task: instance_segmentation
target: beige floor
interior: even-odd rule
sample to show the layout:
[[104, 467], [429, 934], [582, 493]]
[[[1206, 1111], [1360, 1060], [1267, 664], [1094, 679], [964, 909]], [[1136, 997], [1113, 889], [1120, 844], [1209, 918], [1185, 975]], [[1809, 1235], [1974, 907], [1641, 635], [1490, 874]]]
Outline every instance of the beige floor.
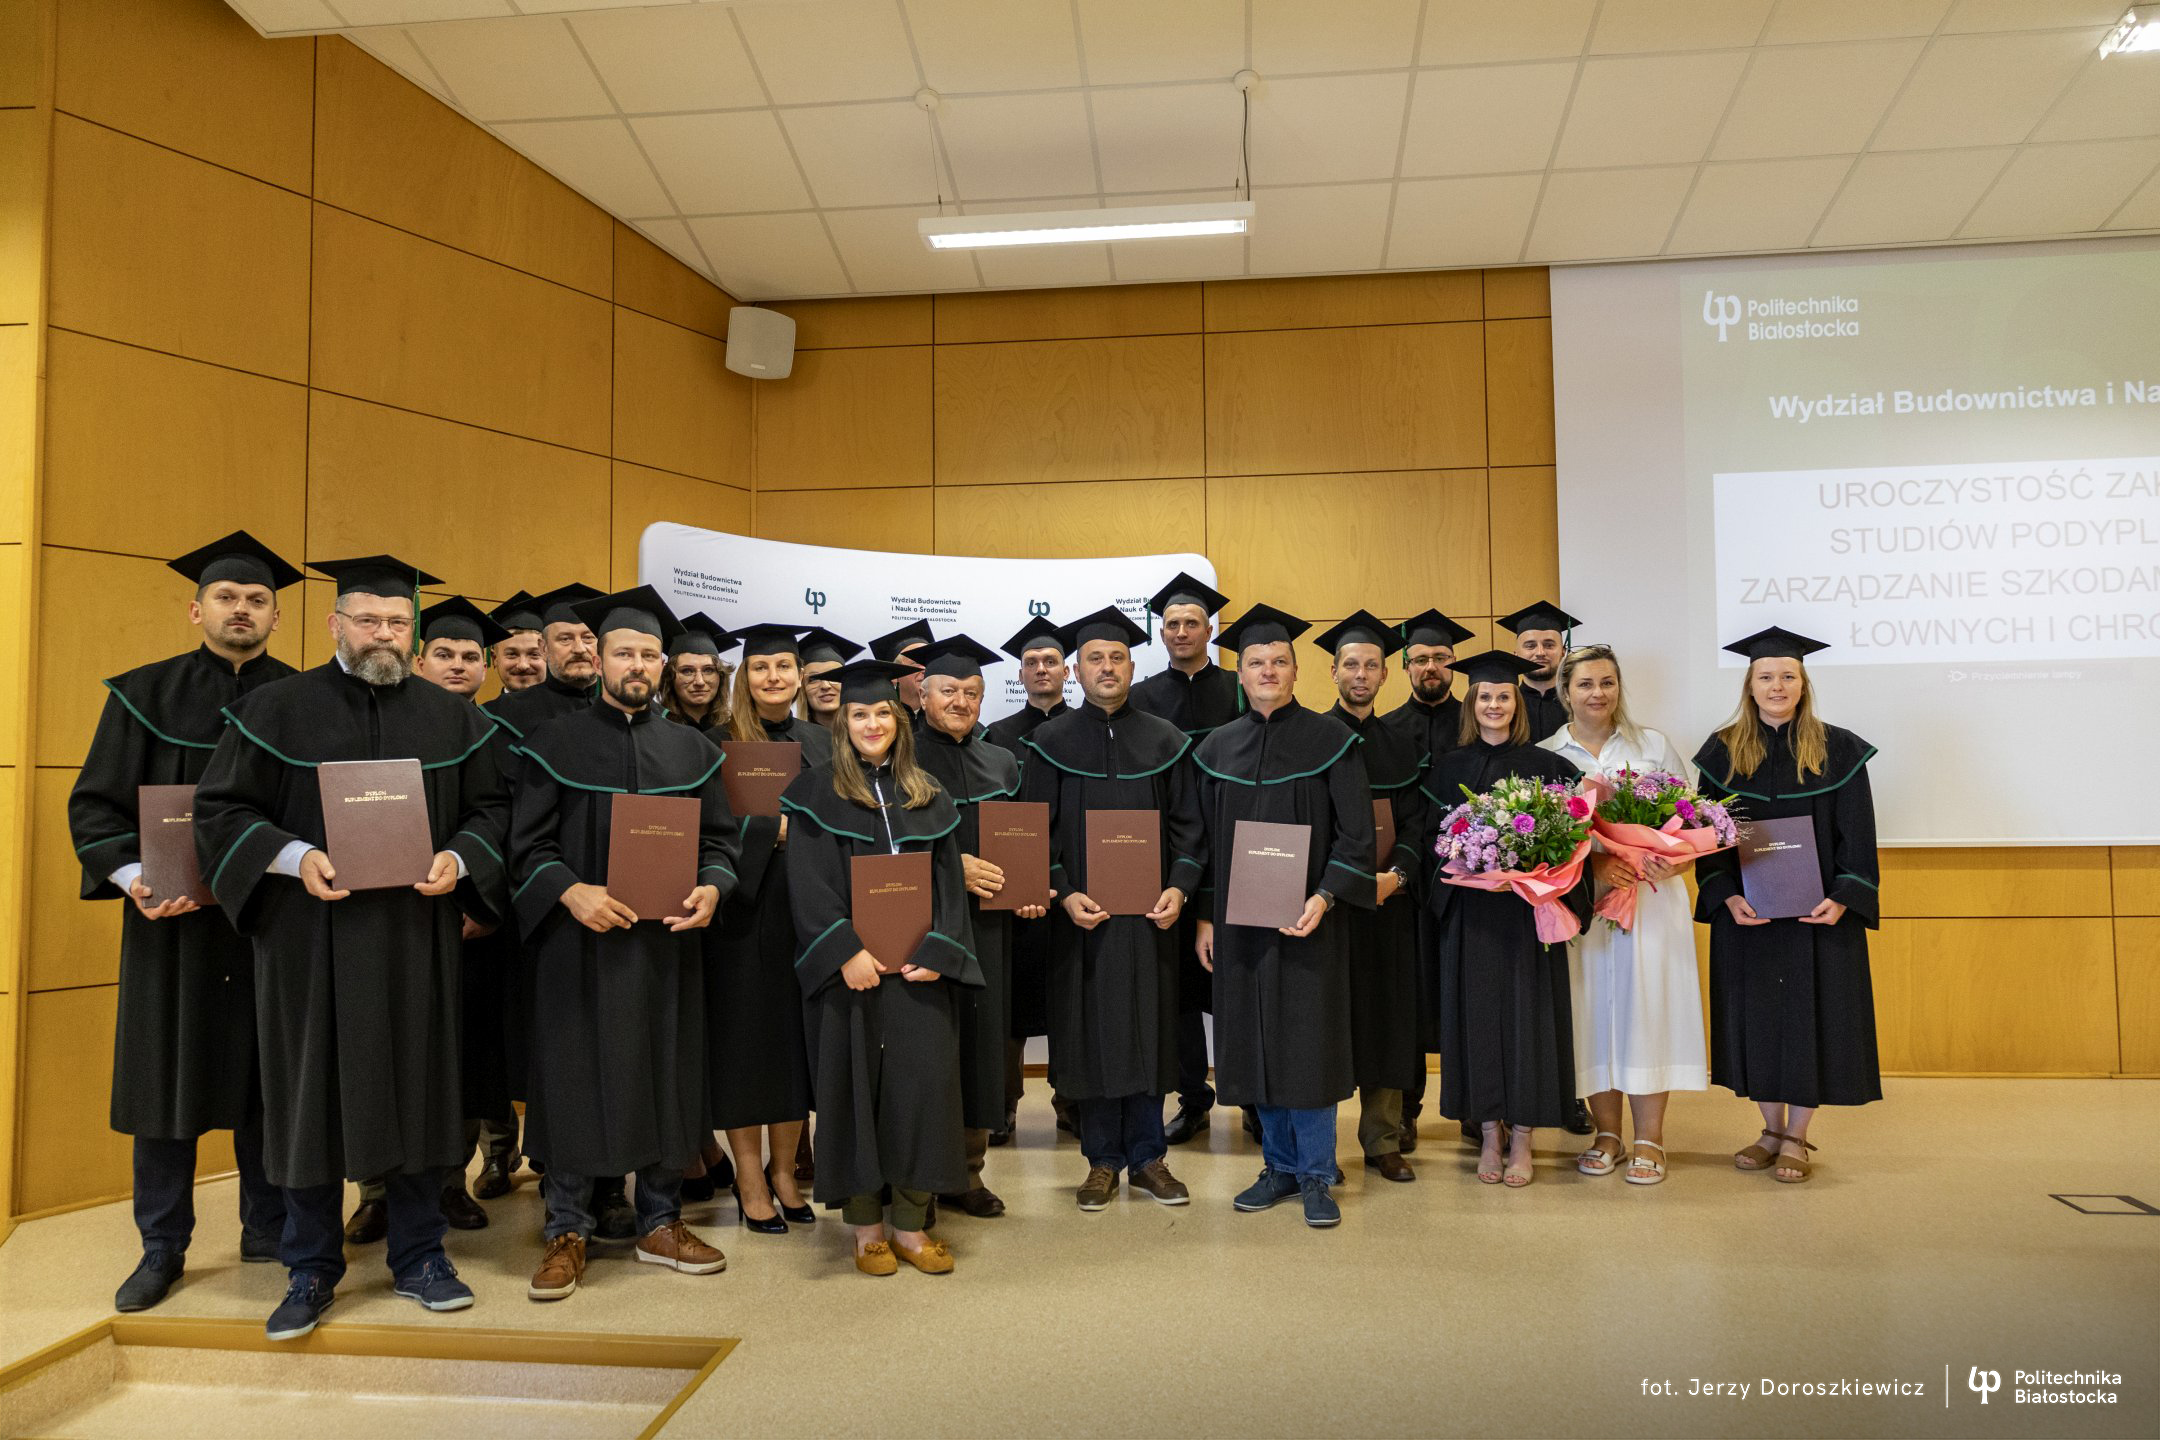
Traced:
[[[1240, 1216], [1227, 1203], [1258, 1167], [1233, 1118], [1172, 1159], [1197, 1196], [1182, 1210], [1128, 1197], [1090, 1217], [1070, 1205], [1083, 1166], [1069, 1139], [1056, 1146], [1039, 1084], [1032, 1087], [1017, 1149], [993, 1151], [989, 1178], [1012, 1208], [1003, 1220], [945, 1222], [960, 1268], [950, 1277], [861, 1278], [847, 1265], [845, 1229], [829, 1220], [784, 1238], [743, 1235], [727, 1199], [690, 1218], [731, 1256], [727, 1274], [695, 1279], [605, 1256], [569, 1302], [541, 1306], [522, 1297], [540, 1211], [532, 1186], [494, 1204], [491, 1229], [451, 1240], [480, 1304], [457, 1315], [430, 1318], [391, 1296], [378, 1253], [357, 1257], [332, 1320], [742, 1336], [743, 1343], [671, 1425], [670, 1435], [1144, 1435], [2160, 1435], [2160, 1216], [2081, 1216], [2050, 1192], [2128, 1193], [2160, 1209], [2160, 1083], [1889, 1081], [1887, 1103], [1821, 1119], [1817, 1178], [1803, 1187], [1733, 1172], [1726, 1156], [1753, 1132], [1753, 1109], [1718, 1092], [1674, 1101], [1672, 1179], [1649, 1190], [1573, 1172], [1574, 1137], [1545, 1132], [1537, 1183], [1518, 1193], [1474, 1183], [1469, 1153], [1429, 1116], [1415, 1186], [1369, 1181], [1345, 1127], [1344, 1224], [1333, 1232], [1308, 1232], [1292, 1206]], [[117, 1205], [29, 1223], [0, 1249], [0, 1364], [101, 1318], [136, 1248], [126, 1207]], [[231, 1181], [201, 1189], [202, 1222], [186, 1279], [159, 1313], [259, 1317], [280, 1297], [280, 1272], [237, 1263]], [[2017, 1370], [2112, 1370], [2122, 1377], [2115, 1404], [2011, 1404]], [[1761, 1397], [1762, 1377], [1790, 1383], [1898, 1380], [1925, 1386], [1917, 1398]], [[2005, 1388], [1983, 1409], [1967, 1387], [1972, 1368], [2001, 1371]], [[1747, 1398], [1687, 1398], [1696, 1379], [1749, 1384]]]

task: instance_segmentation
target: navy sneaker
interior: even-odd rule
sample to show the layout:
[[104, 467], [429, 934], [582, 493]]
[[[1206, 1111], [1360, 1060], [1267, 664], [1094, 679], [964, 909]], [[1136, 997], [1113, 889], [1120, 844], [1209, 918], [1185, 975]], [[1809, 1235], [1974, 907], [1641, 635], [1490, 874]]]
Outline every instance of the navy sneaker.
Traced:
[[1236, 1196], [1233, 1201], [1234, 1208], [1243, 1212], [1258, 1212], [1269, 1208], [1299, 1191], [1299, 1183], [1296, 1177], [1263, 1168], [1254, 1184]]
[[1302, 1191], [1305, 1224], [1314, 1228], [1329, 1228], [1339, 1224], [1341, 1217], [1339, 1207], [1331, 1195], [1327, 1181], [1319, 1177], [1306, 1177], [1299, 1183]]
[[334, 1285], [325, 1278], [305, 1272], [293, 1272], [284, 1301], [273, 1312], [266, 1323], [265, 1332], [268, 1339], [278, 1341], [297, 1339], [311, 1332], [317, 1325], [322, 1315], [334, 1302]]
[[136, 1268], [117, 1290], [115, 1297], [115, 1310], [121, 1313], [134, 1313], [154, 1307], [164, 1299], [184, 1269], [184, 1258], [179, 1252], [156, 1248], [145, 1250]]
[[473, 1292], [458, 1278], [455, 1268], [445, 1256], [438, 1253], [424, 1261], [419, 1267], [396, 1280], [393, 1291], [397, 1296], [414, 1300], [430, 1311], [451, 1311], [470, 1307], [474, 1302]]
[[244, 1229], [241, 1237], [240, 1254], [243, 1263], [263, 1263], [277, 1261], [282, 1234], [276, 1231], [258, 1232]]

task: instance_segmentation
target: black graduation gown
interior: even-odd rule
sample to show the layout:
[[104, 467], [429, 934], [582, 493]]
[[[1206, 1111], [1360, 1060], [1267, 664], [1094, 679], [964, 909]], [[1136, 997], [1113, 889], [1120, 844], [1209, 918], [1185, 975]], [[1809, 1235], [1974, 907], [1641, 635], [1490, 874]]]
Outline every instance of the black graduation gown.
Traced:
[[[1214, 730], [1243, 714], [1246, 702], [1234, 672], [1211, 663], [1189, 675], [1172, 666], [1133, 685], [1130, 703], [1136, 708], [1163, 717], [1181, 729], [1196, 745]], [[1178, 979], [1178, 1009], [1186, 1015], [1211, 1011], [1213, 1002], [1213, 978], [1198, 959], [1195, 942], [1203, 908], [1195, 904], [1183, 911], [1174, 929]], [[1184, 763], [1191, 764], [1190, 750]]]
[[[1050, 1081], [1058, 1095], [1071, 1100], [1166, 1094], [1176, 1088], [1177, 963], [1175, 934], [1138, 915], [1115, 915], [1084, 932], [1060, 912], [1051, 932], [1048, 1019]], [[1061, 897], [1088, 891], [1086, 817], [1088, 810], [1151, 809], [1160, 813], [1161, 886], [1178, 886], [1189, 899], [1199, 893], [1205, 872], [1205, 846], [1191, 768], [1180, 762], [1192, 743], [1173, 724], [1127, 705], [1112, 715], [1090, 702], [1043, 725], [1024, 742], [1029, 758], [1021, 776], [1021, 798], [1050, 806], [1051, 884]]]
[[[1491, 745], [1479, 739], [1434, 760], [1424, 784], [1429, 806], [1421, 847], [1432, 868], [1424, 960], [1437, 1029], [1427, 1044], [1441, 1053], [1441, 1114], [1476, 1125], [1495, 1120], [1523, 1126], [1562, 1126], [1570, 1120], [1576, 1091], [1567, 946], [1538, 942], [1532, 906], [1509, 891], [1489, 892], [1440, 883], [1434, 848], [1440, 819], [1464, 799], [1461, 786], [1480, 793], [1506, 775], [1574, 784], [1580, 773], [1567, 759], [1532, 745]], [[1587, 863], [1578, 884], [1562, 899], [1584, 925], [1590, 923], [1592, 880]]]
[[1520, 697], [1528, 715], [1530, 726], [1530, 743], [1537, 744], [1555, 733], [1567, 723], [1568, 715], [1557, 684], [1550, 691], [1539, 691], [1524, 683], [1519, 687]]
[[[1014, 917], [1010, 911], [985, 909], [971, 893], [966, 898], [973, 950], [983, 979], [983, 986], [960, 991], [958, 1015], [961, 1051], [963, 1108], [968, 1129], [996, 1129], [1004, 1124], [1006, 1112], [1005, 1049], [1011, 1031], [1010, 970]], [[1018, 763], [1010, 752], [990, 742], [981, 728], [962, 741], [926, 725], [916, 754], [923, 768], [935, 777], [955, 806], [961, 822], [955, 836], [962, 854], [980, 855], [980, 803], [1017, 797], [1020, 786]]]
[[[796, 940], [777, 816], [743, 818], [737, 887], [703, 938], [706, 971], [707, 1056], [712, 1129], [729, 1129], [804, 1120], [812, 1105], [812, 1090], [803, 999], [794, 971]], [[830, 762], [832, 735], [828, 728], [791, 717], [766, 729], [768, 739], [802, 744], [804, 770]], [[724, 746], [724, 733], [714, 730], [708, 738]]]
[[1825, 927], [1782, 918], [1748, 928], [1733, 921], [1724, 901], [1741, 890], [1736, 852], [1723, 851], [1699, 861], [1696, 920], [1710, 923], [1711, 1079], [1747, 1099], [1804, 1106], [1865, 1104], [1882, 1098], [1867, 937], [1879, 925], [1879, 876], [1875, 821], [1866, 764], [1876, 750], [1851, 732], [1828, 725], [1825, 771], [1798, 779], [1787, 727], [1763, 728], [1767, 759], [1751, 776], [1735, 776], [1723, 742], [1714, 734], [1693, 757], [1706, 793], [1737, 795], [1735, 814], [1744, 821], [1812, 815], [1825, 894], [1847, 907], [1837, 924]]
[[294, 675], [292, 667], [264, 653], [236, 668], [204, 647], [105, 680], [109, 695], [68, 807], [70, 831], [82, 868], [81, 899], [118, 899], [123, 903], [110, 1118], [114, 1131], [147, 1138], [183, 1139], [242, 1125], [258, 1102], [252, 947], [215, 907], [152, 922], [108, 878], [115, 869], [140, 861], [138, 786], [197, 783], [224, 727], [222, 707], [274, 680]]
[[651, 707], [628, 715], [602, 699], [539, 727], [519, 743], [520, 769], [510, 828], [515, 913], [532, 976], [533, 1024], [525, 1149], [553, 1169], [580, 1176], [619, 1176], [651, 1164], [679, 1170], [697, 1157], [707, 1135], [704, 963], [698, 931], [672, 932], [655, 917], [602, 933], [585, 928], [559, 901], [573, 883], [606, 883], [613, 800], [618, 793], [691, 797], [701, 801], [697, 883], [716, 885], [724, 902], [734, 887], [737, 832], [719, 775], [721, 753], [704, 734], [661, 720]]
[[[1011, 933], [1008, 974], [1010, 1034], [1017, 1041], [1048, 1033], [1048, 976], [1056, 929], [1066, 922], [1054, 903], [1050, 913], [1039, 920], [1020, 920], [1007, 915]], [[1061, 697], [1048, 712], [1029, 705], [986, 726], [984, 738], [1012, 753], [1024, 771], [1027, 758], [1023, 741], [1047, 720], [1069, 712], [1070, 708]]]
[[[829, 764], [806, 770], [791, 783], [781, 802], [791, 821], [785, 862], [799, 943], [794, 970], [808, 1009], [816, 1112], [814, 1198], [831, 1206], [890, 1187], [947, 1195], [968, 1187], [959, 1016], [962, 989], [983, 984], [976, 958], [967, 947], [968, 925], [958, 837], [959, 815], [942, 790], [926, 807], [901, 808], [889, 764], [865, 773], [893, 803], [883, 810], [869, 810], [837, 795]], [[933, 864], [932, 930], [909, 961], [939, 973], [937, 981], [909, 981], [892, 974], [868, 991], [853, 991], [839, 975], [845, 963], [864, 948], [851, 923], [850, 862], [856, 855], [883, 855], [928, 848]]]
[[1216, 1085], [1225, 1104], [1306, 1109], [1336, 1105], [1355, 1089], [1351, 1011], [1351, 930], [1339, 912], [1324, 917], [1312, 934], [1296, 940], [1272, 928], [1231, 925], [1224, 919], [1237, 820], [1310, 825], [1305, 894], [1327, 891], [1342, 905], [1371, 910], [1375, 893], [1372, 795], [1356, 735], [1338, 720], [1305, 708], [1292, 699], [1267, 716], [1254, 711], [1212, 733], [1194, 752], [1211, 854]]
[[[203, 874], [231, 923], [253, 940], [260, 1061], [264, 1093], [266, 1174], [273, 1183], [294, 1188], [463, 1165], [465, 1159], [458, 1054], [462, 918], [498, 923], [505, 917], [506, 794], [483, 716], [468, 702], [416, 677], [380, 688], [346, 673], [336, 659], [251, 693], [225, 710], [230, 720], [196, 792], [196, 841]], [[456, 851], [468, 869], [451, 894], [431, 898], [406, 887], [357, 892], [332, 903], [310, 898], [299, 879], [267, 873], [287, 843], [325, 844], [316, 766], [325, 761], [419, 759], [433, 846]]]
[[[1381, 724], [1417, 748], [1429, 765], [1459, 745], [1462, 703], [1450, 693], [1431, 706], [1413, 698], [1381, 718]], [[1430, 1050], [1437, 1032], [1437, 1001], [1430, 989], [1431, 973], [1421, 958], [1434, 952], [1435, 940], [1429, 934], [1432, 913], [1425, 888], [1419, 888], [1413, 910], [1418, 931], [1416, 952], [1421, 962], [1414, 965], [1415, 1013], [1421, 1052]], [[1438, 883], [1429, 876], [1433, 865], [1431, 848], [1419, 845], [1419, 864], [1427, 872], [1426, 884]], [[1422, 1092], [1422, 1082], [1412, 1087]]]
[[1347, 931], [1350, 960], [1352, 1047], [1358, 1089], [1414, 1090], [1425, 1069], [1423, 1039], [1418, 1020], [1418, 913], [1425, 870], [1417, 841], [1427, 826], [1425, 797], [1419, 786], [1429, 762], [1408, 738], [1376, 716], [1361, 720], [1339, 704], [1328, 713], [1360, 737], [1359, 750], [1376, 804], [1388, 803], [1396, 837], [1390, 853], [1376, 857], [1376, 871], [1400, 867], [1408, 883], [1385, 903], [1370, 910], [1346, 906], [1332, 918]]

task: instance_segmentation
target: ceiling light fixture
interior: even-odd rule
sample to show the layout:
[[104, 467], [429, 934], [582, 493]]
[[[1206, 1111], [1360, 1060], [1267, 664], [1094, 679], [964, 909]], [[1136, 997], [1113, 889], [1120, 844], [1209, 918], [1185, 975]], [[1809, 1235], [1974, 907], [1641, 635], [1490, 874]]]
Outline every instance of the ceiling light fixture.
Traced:
[[1255, 209], [1252, 201], [1237, 201], [943, 218], [918, 220], [918, 229], [927, 247], [936, 251], [1076, 243], [1093, 243], [1194, 236], [1246, 234]]
[[2098, 54], [2103, 58], [2116, 54], [2160, 50], [2160, 6], [2143, 6], [2130, 9], [2101, 43]]

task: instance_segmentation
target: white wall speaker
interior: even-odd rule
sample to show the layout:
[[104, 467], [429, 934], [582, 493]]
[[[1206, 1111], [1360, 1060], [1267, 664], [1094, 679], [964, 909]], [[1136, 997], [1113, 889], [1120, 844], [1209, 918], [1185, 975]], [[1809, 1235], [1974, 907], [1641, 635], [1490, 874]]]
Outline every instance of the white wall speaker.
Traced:
[[730, 307], [725, 364], [729, 370], [756, 379], [785, 379], [792, 371], [796, 327], [794, 319], [777, 311], [754, 307]]

